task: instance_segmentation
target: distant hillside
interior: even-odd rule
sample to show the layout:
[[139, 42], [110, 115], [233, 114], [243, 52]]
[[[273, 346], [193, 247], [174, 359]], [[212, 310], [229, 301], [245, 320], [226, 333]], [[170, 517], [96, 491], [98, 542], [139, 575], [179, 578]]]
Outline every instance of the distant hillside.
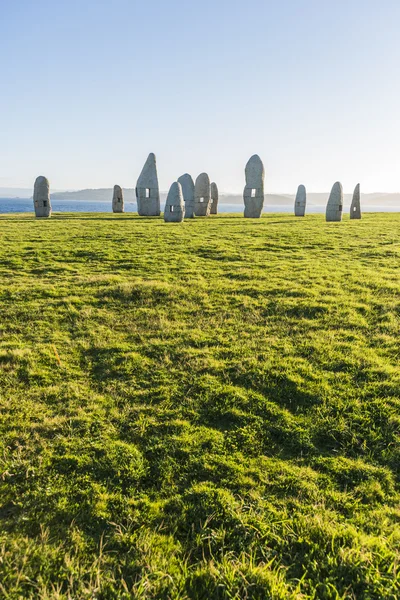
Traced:
[[[101, 188], [99, 189], [85, 189], [76, 191], [51, 193], [51, 198], [54, 200], [69, 200], [67, 201], [80, 200], [102, 202], [111, 202], [113, 193], [113, 188]], [[130, 202], [136, 201], [135, 194], [135, 190], [132, 188], [125, 188], [123, 189], [125, 201]]]
[[[113, 190], [110, 188], [102, 188], [100, 189], [85, 189], [77, 191], [65, 191], [52, 193], [51, 196], [54, 201], [76, 201], [111, 202]], [[362, 206], [377, 205], [387, 206], [393, 208], [400, 208], [400, 193], [378, 193], [362, 194]], [[266, 194], [265, 201], [266, 205], [277, 205], [288, 206], [294, 203], [294, 194]], [[5, 188], [0, 188], [0, 198], [32, 198], [32, 190], [24, 188]], [[307, 197], [309, 205], [314, 206], [325, 206], [329, 192], [321, 193], [309, 193]], [[243, 199], [242, 194], [226, 194], [222, 193], [220, 196], [220, 203], [243, 205]], [[124, 188], [124, 194], [126, 203], [136, 202], [135, 191], [133, 188]], [[346, 206], [350, 204], [352, 196], [351, 194], [345, 194], [344, 198]], [[167, 194], [165, 191], [161, 193], [161, 203], [165, 201]]]
[[[81, 200], [103, 202], [110, 202], [112, 197], [112, 188], [104, 188], [102, 189], [87, 189], [71, 192], [60, 192], [52, 194], [52, 200]], [[371, 204], [376, 205], [380, 204], [395, 207], [400, 207], [400, 193], [372, 193], [370, 194], [362, 194], [362, 201], [363, 205], [367, 205]], [[265, 201], [267, 205], [280, 205], [285, 206], [293, 204], [295, 195], [285, 194], [266, 194]], [[326, 204], [329, 192], [322, 193], [308, 193], [307, 198], [310, 205], [323, 206]], [[228, 204], [243, 204], [243, 199], [242, 194], [220, 194], [220, 202]], [[126, 202], [136, 202], [135, 191], [133, 188], [124, 188], [124, 196]], [[351, 203], [352, 194], [345, 194], [344, 198], [346, 206]], [[161, 192], [161, 202], [165, 201], [167, 192]]]
[[[104, 188], [100, 189], [86, 189], [78, 191], [53, 193], [51, 197], [54, 201], [61, 200], [76, 201], [80, 200], [102, 202], [110, 202], [112, 197], [113, 190], [110, 188]], [[293, 203], [294, 196], [275, 194], [266, 194], [266, 203], [275, 205], [278, 204], [287, 205]], [[220, 202], [228, 204], [243, 204], [243, 198], [242, 194], [220, 194]], [[135, 191], [133, 188], [123, 188], [124, 196], [126, 202], [136, 202]], [[166, 199], [167, 191], [161, 191], [160, 194], [162, 203]]]
[[[361, 194], [362, 205], [378, 205], [380, 204], [393, 207], [400, 207], [400, 193], [371, 193], [367, 194]], [[330, 193], [307, 193], [307, 199], [310, 204], [322, 206], [326, 204], [329, 194]], [[352, 198], [352, 194], [344, 194], [344, 201], [346, 205], [351, 203]]]
[[0, 187], [0, 198], [6, 198], [11, 199], [13, 198], [28, 199], [32, 198], [33, 192], [33, 188], [24, 188], [4, 187]]

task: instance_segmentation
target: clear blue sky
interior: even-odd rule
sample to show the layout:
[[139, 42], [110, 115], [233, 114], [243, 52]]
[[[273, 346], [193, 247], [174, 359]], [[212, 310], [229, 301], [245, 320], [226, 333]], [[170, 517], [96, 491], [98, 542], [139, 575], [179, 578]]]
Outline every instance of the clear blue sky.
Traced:
[[364, 191], [400, 191], [400, 0], [201, 0], [0, 0], [0, 186], [31, 186], [38, 173], [49, 177], [53, 189], [122, 186], [133, 187], [149, 151], [156, 153], [162, 190], [187, 170], [194, 176], [207, 170], [223, 191], [243, 191], [243, 168], [250, 155], [257, 152], [265, 162], [268, 192], [294, 192], [298, 184], [304, 183], [310, 191], [326, 191], [339, 179], [349, 193], [360, 180]]

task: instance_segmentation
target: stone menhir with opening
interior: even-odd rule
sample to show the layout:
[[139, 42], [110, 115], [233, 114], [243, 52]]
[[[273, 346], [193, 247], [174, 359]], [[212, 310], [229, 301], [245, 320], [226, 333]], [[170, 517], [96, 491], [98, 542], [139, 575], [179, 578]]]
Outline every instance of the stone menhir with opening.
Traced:
[[336, 182], [333, 186], [327, 203], [326, 210], [326, 222], [337, 222], [342, 220], [343, 208], [343, 188], [341, 182]]
[[201, 173], [197, 178], [195, 184], [195, 216], [209, 216], [211, 207], [211, 189], [209, 176], [205, 173]]
[[361, 219], [361, 214], [360, 193], [360, 184], [357, 184], [356, 188], [355, 188], [352, 200], [350, 211], [350, 219]]
[[195, 186], [192, 178], [190, 174], [186, 173], [177, 179], [181, 186], [185, 205], [185, 218], [194, 218], [195, 214]]
[[138, 179], [136, 187], [137, 209], [140, 216], [160, 216], [160, 197], [155, 155], [150, 153]]
[[212, 214], [216, 215], [218, 212], [218, 204], [219, 196], [217, 184], [213, 181], [211, 184], [211, 205], [210, 214]]
[[34, 186], [33, 200], [35, 213], [35, 217], [50, 217], [52, 212], [51, 202], [50, 197], [50, 187], [49, 182], [47, 178], [43, 176], [39, 176], [36, 180]]
[[123, 213], [124, 211], [124, 201], [122, 188], [119, 185], [115, 185], [114, 188], [113, 192], [112, 207], [113, 213]]
[[264, 184], [265, 172], [263, 164], [259, 156], [254, 154], [249, 160], [245, 168], [245, 174], [246, 184], [244, 190], [244, 203], [245, 207], [244, 212], [244, 217], [249, 218], [260, 218], [264, 204]]
[[305, 216], [306, 206], [306, 189], [304, 185], [300, 185], [298, 188], [295, 200], [295, 216], [299, 217], [303, 217]]
[[182, 185], [178, 182], [174, 182], [171, 186], [167, 196], [164, 212], [164, 222], [183, 222], [185, 215], [185, 205], [182, 190]]

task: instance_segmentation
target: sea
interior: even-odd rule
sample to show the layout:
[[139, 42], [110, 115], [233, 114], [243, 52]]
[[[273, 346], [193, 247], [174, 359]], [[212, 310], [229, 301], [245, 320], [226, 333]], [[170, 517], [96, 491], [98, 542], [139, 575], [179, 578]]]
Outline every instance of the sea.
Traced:
[[[53, 213], [61, 212], [76, 213], [104, 213], [112, 211], [111, 202], [101, 201], [88, 201], [83, 199], [81, 200], [52, 200], [52, 207]], [[32, 199], [0, 198], [0, 214], [13, 213], [33, 213], [33, 203]], [[263, 213], [293, 213], [293, 204], [287, 204], [271, 205], [265, 204]], [[399, 212], [400, 208], [393, 206], [380, 204], [376, 205], [369, 204], [364, 208], [364, 212]], [[217, 210], [221, 213], [243, 213], [243, 205], [239, 204], [227, 204], [219, 202]], [[307, 213], [325, 213], [325, 206], [310, 204], [307, 205]], [[137, 206], [135, 202], [125, 202], [125, 212], [132, 213], [137, 212]]]

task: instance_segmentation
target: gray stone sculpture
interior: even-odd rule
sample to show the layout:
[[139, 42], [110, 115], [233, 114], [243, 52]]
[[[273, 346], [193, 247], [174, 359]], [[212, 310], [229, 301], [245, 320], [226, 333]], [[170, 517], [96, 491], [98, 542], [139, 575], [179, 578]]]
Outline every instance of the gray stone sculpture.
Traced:
[[355, 188], [351, 205], [350, 212], [350, 219], [361, 219], [361, 215], [360, 194], [360, 184], [357, 184], [356, 188]]
[[209, 176], [205, 173], [201, 173], [197, 178], [195, 184], [195, 216], [209, 216], [211, 207], [211, 189]]
[[34, 204], [35, 216], [38, 217], [50, 217], [52, 211], [50, 197], [50, 187], [49, 182], [47, 178], [43, 176], [39, 176], [36, 180], [34, 186], [33, 200]]
[[122, 189], [119, 185], [115, 185], [114, 187], [112, 203], [112, 207], [113, 213], [123, 213], [124, 211], [124, 204], [123, 193]]
[[304, 185], [300, 185], [298, 188], [295, 200], [295, 216], [303, 217], [305, 216], [306, 204], [306, 189]]
[[326, 208], [326, 221], [332, 222], [333, 221], [342, 221], [343, 205], [343, 190], [341, 182], [336, 182], [332, 188], [328, 201]]
[[211, 185], [211, 205], [210, 214], [217, 214], [218, 212], [218, 203], [219, 197], [218, 188], [216, 183], [212, 182]]
[[138, 214], [141, 216], [160, 216], [160, 199], [159, 188], [156, 164], [156, 158], [154, 154], [150, 153], [138, 179], [136, 187], [136, 193]]
[[244, 202], [245, 206], [244, 213], [244, 217], [249, 218], [260, 218], [263, 209], [264, 201], [264, 181], [265, 173], [263, 163], [258, 155], [253, 155], [249, 160], [246, 166], [245, 171], [246, 184], [244, 190]]
[[185, 212], [185, 205], [182, 190], [182, 185], [178, 182], [174, 182], [171, 186], [167, 197], [164, 212], [164, 222], [181, 222], [184, 220]]
[[195, 186], [192, 178], [190, 174], [186, 173], [178, 178], [178, 183], [180, 183], [182, 188], [182, 192], [185, 204], [185, 218], [194, 218], [195, 214], [194, 210], [195, 204]]

